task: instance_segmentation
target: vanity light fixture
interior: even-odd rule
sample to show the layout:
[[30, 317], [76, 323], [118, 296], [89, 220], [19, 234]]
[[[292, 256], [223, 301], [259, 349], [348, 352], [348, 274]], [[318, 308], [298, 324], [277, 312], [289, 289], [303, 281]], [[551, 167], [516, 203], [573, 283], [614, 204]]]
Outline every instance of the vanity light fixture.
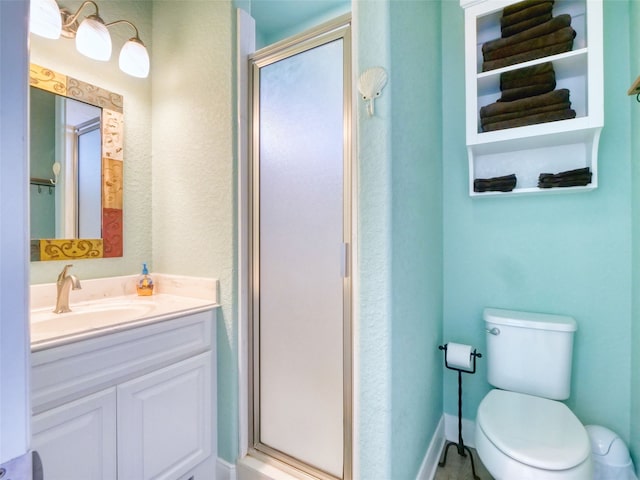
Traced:
[[[83, 2], [76, 12], [72, 14], [67, 9], [59, 7], [55, 0], [31, 0], [31, 6], [30, 29], [32, 33], [51, 39], [64, 38], [75, 39], [77, 51], [90, 58], [101, 61], [108, 61], [111, 57], [112, 43], [108, 28], [120, 24], [126, 24], [133, 28], [135, 35], [126, 42], [121, 50], [119, 58], [119, 67], [124, 73], [141, 78], [145, 78], [149, 75], [150, 62], [148, 53], [144, 43], [140, 40], [138, 30], [133, 23], [126, 20], [118, 20], [107, 24], [100, 16], [98, 6], [94, 1], [90, 0]], [[95, 13], [87, 16], [79, 23], [79, 15], [87, 5], [93, 5]]]

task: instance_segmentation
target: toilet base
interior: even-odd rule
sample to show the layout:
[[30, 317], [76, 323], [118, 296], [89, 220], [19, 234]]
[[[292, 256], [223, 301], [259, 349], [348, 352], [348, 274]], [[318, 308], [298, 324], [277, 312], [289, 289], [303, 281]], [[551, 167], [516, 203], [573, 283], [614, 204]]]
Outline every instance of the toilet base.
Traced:
[[490, 441], [479, 426], [475, 430], [475, 445], [478, 455], [486, 468], [496, 480], [590, 480], [593, 476], [591, 457], [587, 457], [585, 461], [578, 465], [570, 469], [562, 470], [545, 470], [529, 466], [516, 461], [503, 453]]

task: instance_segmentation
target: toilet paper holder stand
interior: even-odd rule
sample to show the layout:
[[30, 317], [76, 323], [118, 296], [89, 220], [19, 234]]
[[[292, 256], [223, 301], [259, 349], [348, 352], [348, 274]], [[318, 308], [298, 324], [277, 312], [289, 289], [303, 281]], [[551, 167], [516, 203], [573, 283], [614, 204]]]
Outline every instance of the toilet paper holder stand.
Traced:
[[445, 355], [445, 367], [458, 372], [458, 442], [448, 441], [444, 449], [444, 453], [442, 461], [437, 465], [443, 468], [446, 464], [447, 454], [450, 446], [456, 446], [459, 456], [466, 457], [466, 452], [468, 452], [471, 462], [472, 474], [474, 480], [481, 480], [476, 473], [473, 456], [471, 451], [464, 443], [462, 435], [462, 373], [475, 374], [476, 370], [476, 358], [482, 358], [482, 354], [477, 352], [475, 349], [470, 354], [473, 360], [472, 366], [473, 366], [472, 370], [468, 370], [451, 366], [448, 364], [446, 352], [447, 350], [447, 344], [443, 345], [439, 345], [437, 349], [444, 351]]

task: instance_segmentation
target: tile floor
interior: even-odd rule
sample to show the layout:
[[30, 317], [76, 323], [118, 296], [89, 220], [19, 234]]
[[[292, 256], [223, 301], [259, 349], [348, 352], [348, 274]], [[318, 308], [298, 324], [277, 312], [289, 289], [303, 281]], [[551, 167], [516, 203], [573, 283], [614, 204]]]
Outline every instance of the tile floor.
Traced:
[[[448, 451], [446, 465], [443, 467], [438, 467], [434, 480], [473, 480], [471, 464], [468, 454], [465, 458], [459, 455], [455, 446], [451, 446]], [[471, 449], [473, 457], [477, 476], [482, 480], [494, 480], [482, 464], [475, 449]], [[442, 453], [439, 459], [442, 460]]]

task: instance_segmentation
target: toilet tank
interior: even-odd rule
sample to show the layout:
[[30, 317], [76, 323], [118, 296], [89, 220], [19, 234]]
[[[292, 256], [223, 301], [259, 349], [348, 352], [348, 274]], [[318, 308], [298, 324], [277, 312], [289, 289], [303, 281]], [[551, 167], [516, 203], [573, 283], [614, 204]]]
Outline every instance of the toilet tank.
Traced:
[[528, 394], [556, 400], [564, 400], [570, 396], [570, 389], [572, 362], [573, 337], [578, 325], [574, 318], [566, 316], [489, 308], [485, 308], [483, 316], [486, 328], [488, 381], [492, 385], [500, 389]]

